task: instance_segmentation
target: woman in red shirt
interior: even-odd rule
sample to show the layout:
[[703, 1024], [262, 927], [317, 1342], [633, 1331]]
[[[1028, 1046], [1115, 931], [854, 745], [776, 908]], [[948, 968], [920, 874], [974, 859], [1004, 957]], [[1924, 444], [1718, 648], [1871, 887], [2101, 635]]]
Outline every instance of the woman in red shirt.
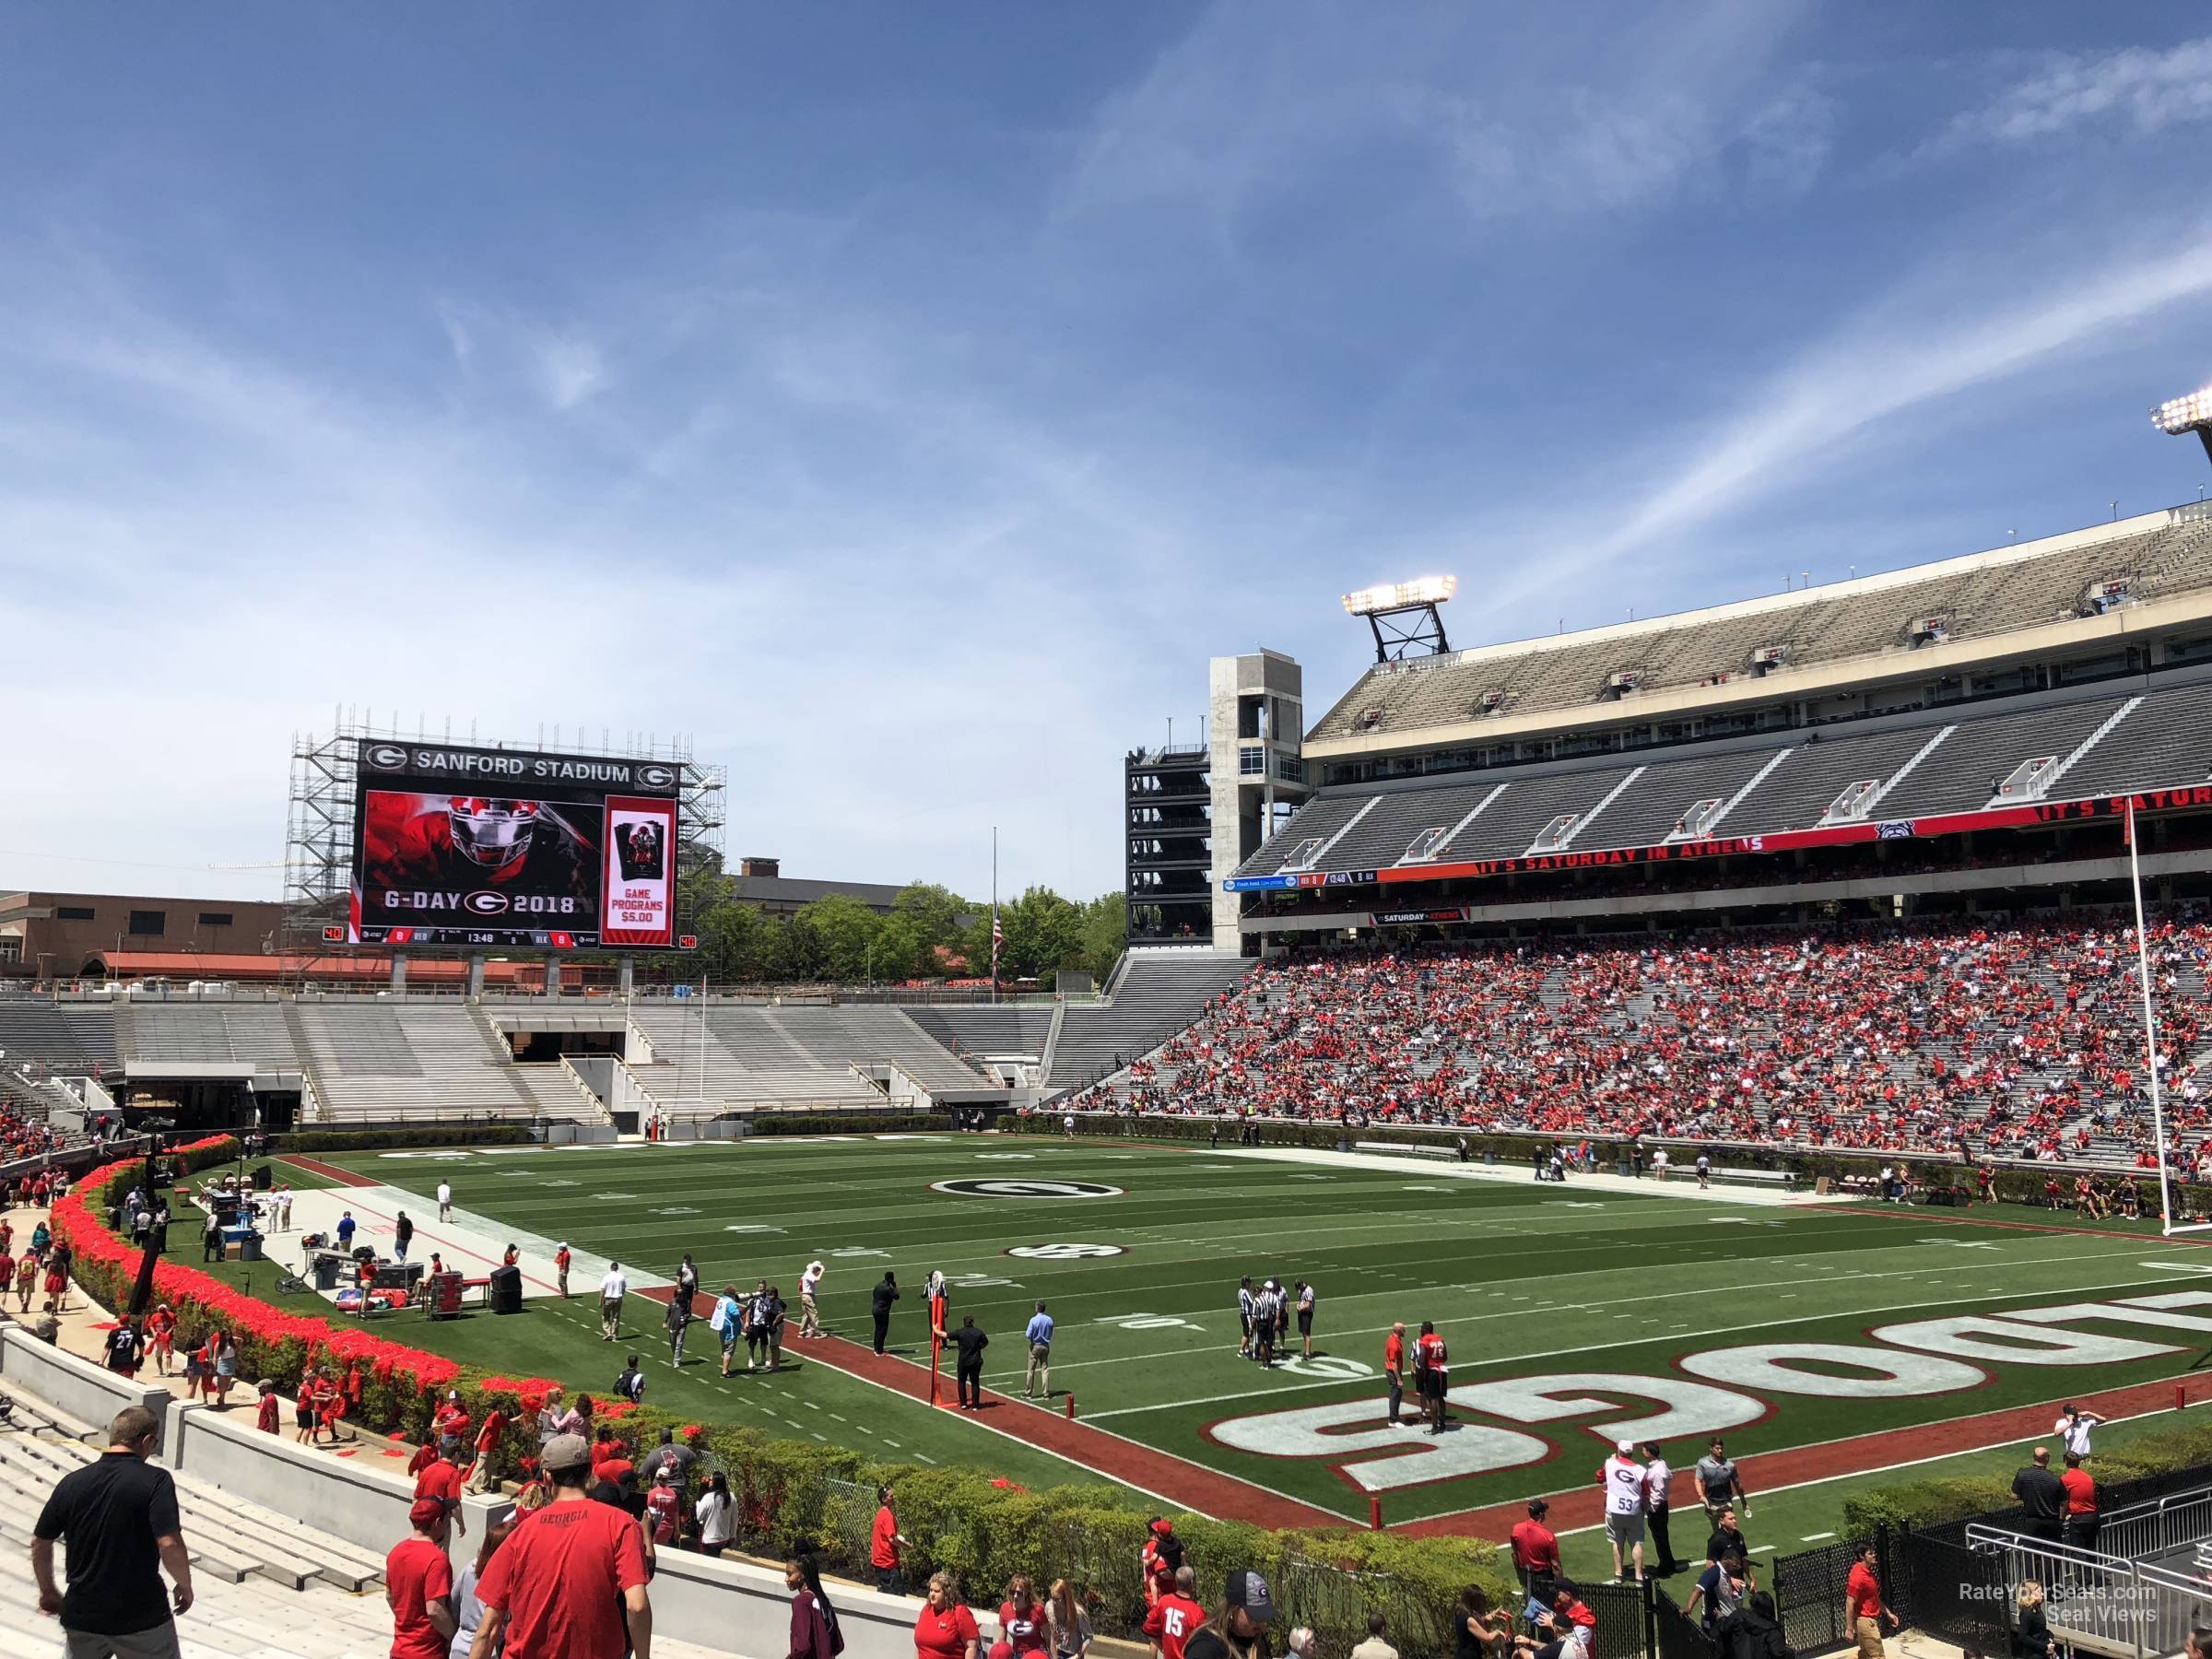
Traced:
[[940, 1571], [930, 1579], [924, 1604], [918, 1616], [913, 1637], [917, 1659], [980, 1659], [980, 1631], [972, 1613], [959, 1602], [951, 1575]]
[[1017, 1573], [1008, 1583], [1007, 1597], [999, 1610], [1000, 1634], [1010, 1646], [1014, 1659], [1037, 1659], [1047, 1653], [1049, 1642], [1044, 1607], [1036, 1596], [1030, 1577]]
[[872, 1524], [870, 1555], [878, 1592], [888, 1594], [903, 1594], [900, 1579], [899, 1547], [904, 1540], [898, 1531], [892, 1507], [892, 1488], [887, 1485], [878, 1488], [879, 1508]]

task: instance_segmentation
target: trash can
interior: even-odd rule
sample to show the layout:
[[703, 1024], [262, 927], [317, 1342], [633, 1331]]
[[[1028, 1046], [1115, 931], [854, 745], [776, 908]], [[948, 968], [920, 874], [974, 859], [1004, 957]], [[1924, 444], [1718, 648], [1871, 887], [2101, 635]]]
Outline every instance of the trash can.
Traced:
[[239, 1259], [242, 1262], [256, 1262], [264, 1259], [263, 1246], [264, 1235], [257, 1231], [249, 1230], [241, 1240]]
[[341, 1255], [327, 1252], [320, 1252], [313, 1257], [312, 1273], [314, 1286], [317, 1290], [333, 1290], [338, 1287], [340, 1269], [345, 1258]]
[[523, 1308], [522, 1276], [519, 1267], [503, 1265], [492, 1270], [489, 1276], [489, 1300], [494, 1314], [519, 1314]]
[[271, 1189], [273, 1182], [273, 1174], [271, 1166], [265, 1164], [253, 1169], [251, 1177], [254, 1190], [265, 1192]]

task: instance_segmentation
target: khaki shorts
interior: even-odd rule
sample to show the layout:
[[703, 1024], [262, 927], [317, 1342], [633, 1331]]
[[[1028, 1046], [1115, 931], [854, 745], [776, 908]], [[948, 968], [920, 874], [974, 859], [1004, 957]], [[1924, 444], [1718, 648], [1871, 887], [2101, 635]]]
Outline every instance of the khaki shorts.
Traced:
[[1862, 1616], [1855, 1619], [1853, 1631], [1861, 1659], [1885, 1659], [1885, 1650], [1878, 1618]]

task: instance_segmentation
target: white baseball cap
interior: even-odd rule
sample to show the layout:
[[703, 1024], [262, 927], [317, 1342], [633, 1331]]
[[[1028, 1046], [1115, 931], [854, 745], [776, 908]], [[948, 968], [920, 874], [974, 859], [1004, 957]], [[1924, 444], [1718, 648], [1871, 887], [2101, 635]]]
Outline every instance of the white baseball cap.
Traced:
[[1636, 1448], [1633, 1441], [1626, 1438], [1617, 1441], [1617, 1452], [1624, 1455], [1632, 1455]]

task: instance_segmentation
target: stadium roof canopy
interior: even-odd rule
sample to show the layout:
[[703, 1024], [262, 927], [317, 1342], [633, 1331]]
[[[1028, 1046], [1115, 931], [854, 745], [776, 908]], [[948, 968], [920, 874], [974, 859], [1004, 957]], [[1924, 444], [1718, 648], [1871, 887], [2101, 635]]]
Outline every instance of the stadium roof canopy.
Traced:
[[2126, 641], [2183, 617], [2212, 613], [2212, 512], [2196, 503], [1995, 550], [1649, 619], [1380, 665], [1364, 675], [1307, 734], [1305, 754], [1319, 760], [1461, 743], [1492, 744], [1529, 734], [1663, 718], [1676, 710], [1711, 711], [1898, 677], [1919, 677], [2011, 656]]

